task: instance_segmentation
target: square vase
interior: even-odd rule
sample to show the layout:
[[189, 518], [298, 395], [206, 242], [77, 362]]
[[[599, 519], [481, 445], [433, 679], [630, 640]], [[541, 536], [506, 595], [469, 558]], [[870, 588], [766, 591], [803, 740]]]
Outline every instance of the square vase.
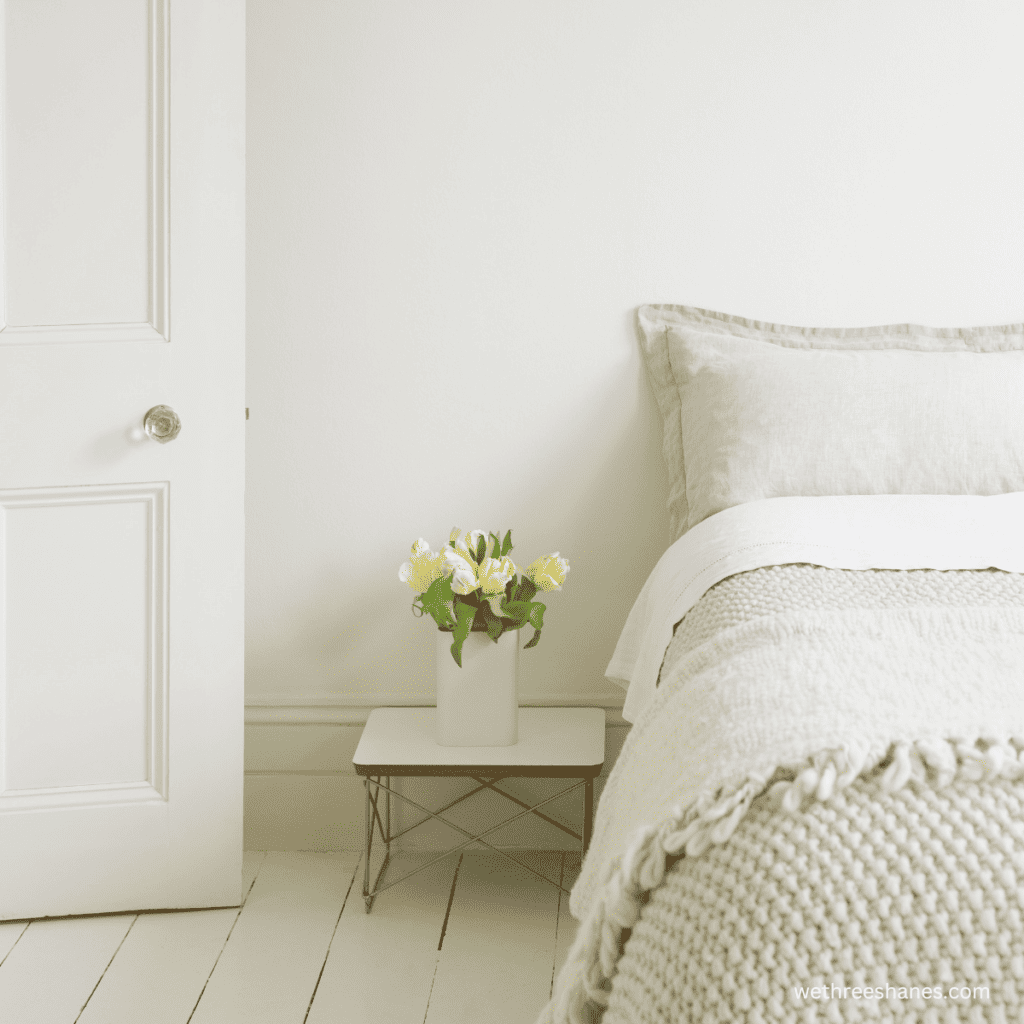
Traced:
[[462, 668], [457, 665], [451, 654], [452, 632], [438, 631], [436, 647], [436, 742], [445, 746], [509, 746], [518, 743], [518, 701], [517, 686], [519, 651], [519, 631], [510, 629], [495, 642], [482, 632], [470, 632], [462, 648]]

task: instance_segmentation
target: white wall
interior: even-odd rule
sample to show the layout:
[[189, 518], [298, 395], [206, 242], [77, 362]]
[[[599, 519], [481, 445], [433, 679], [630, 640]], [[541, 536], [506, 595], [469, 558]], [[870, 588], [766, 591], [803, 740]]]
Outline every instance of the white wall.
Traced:
[[661, 433], [633, 331], [634, 307], [646, 301], [682, 302], [782, 322], [843, 326], [908, 320], [959, 325], [1024, 319], [1024, 74], [1018, 51], [1024, 19], [1019, 3], [657, 0], [392, 3], [327, 0], [249, 0], [248, 699], [253, 705], [340, 705], [432, 693], [434, 633], [409, 612], [412, 593], [397, 581], [397, 567], [420, 534], [439, 546], [452, 526], [514, 529], [515, 555], [526, 561], [557, 548], [573, 562], [567, 589], [551, 598], [543, 642], [521, 658], [525, 698], [600, 700], [617, 692], [601, 677], [628, 609], [668, 539]]

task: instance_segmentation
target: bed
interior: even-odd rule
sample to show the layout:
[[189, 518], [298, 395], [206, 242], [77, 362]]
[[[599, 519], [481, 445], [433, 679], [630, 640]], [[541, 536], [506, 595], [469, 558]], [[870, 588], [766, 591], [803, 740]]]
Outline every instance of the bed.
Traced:
[[748, 1021], [1024, 1022], [1024, 325], [941, 330], [907, 325], [846, 330], [786, 327], [675, 305], [639, 310], [645, 358], [663, 419], [673, 542], [651, 574], [626, 622], [607, 674], [627, 688], [624, 715], [634, 725], [600, 799], [592, 843], [570, 901], [580, 929], [541, 1021], [547, 1024]]

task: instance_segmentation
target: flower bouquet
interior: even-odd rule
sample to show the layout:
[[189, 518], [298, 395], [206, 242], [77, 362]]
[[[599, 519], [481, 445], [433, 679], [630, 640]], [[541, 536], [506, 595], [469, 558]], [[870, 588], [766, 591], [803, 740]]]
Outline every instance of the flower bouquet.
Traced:
[[451, 654], [457, 665], [462, 668], [462, 647], [470, 631], [485, 632], [495, 644], [504, 632], [532, 625], [535, 631], [526, 648], [539, 644], [546, 605], [534, 599], [538, 592], [560, 590], [569, 570], [568, 560], [555, 553], [538, 559], [521, 571], [509, 557], [512, 547], [511, 530], [500, 540], [500, 533], [485, 534], [482, 530], [467, 531], [463, 537], [458, 527], [450, 533], [449, 543], [438, 552], [432, 552], [428, 543], [420, 537], [413, 545], [411, 559], [400, 567], [399, 578], [417, 592], [412, 608], [416, 615], [431, 614], [440, 630], [453, 632]]

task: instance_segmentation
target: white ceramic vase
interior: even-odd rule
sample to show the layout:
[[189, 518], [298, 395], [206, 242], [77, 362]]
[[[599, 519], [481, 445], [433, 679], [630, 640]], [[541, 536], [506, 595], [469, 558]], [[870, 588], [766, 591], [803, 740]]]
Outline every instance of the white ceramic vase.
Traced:
[[452, 633], [438, 630], [436, 644], [436, 742], [446, 746], [511, 746], [518, 742], [518, 701], [517, 686], [519, 651], [519, 630], [507, 630], [495, 643], [483, 632], [470, 632], [462, 648], [462, 668], [457, 665], [451, 654]]

